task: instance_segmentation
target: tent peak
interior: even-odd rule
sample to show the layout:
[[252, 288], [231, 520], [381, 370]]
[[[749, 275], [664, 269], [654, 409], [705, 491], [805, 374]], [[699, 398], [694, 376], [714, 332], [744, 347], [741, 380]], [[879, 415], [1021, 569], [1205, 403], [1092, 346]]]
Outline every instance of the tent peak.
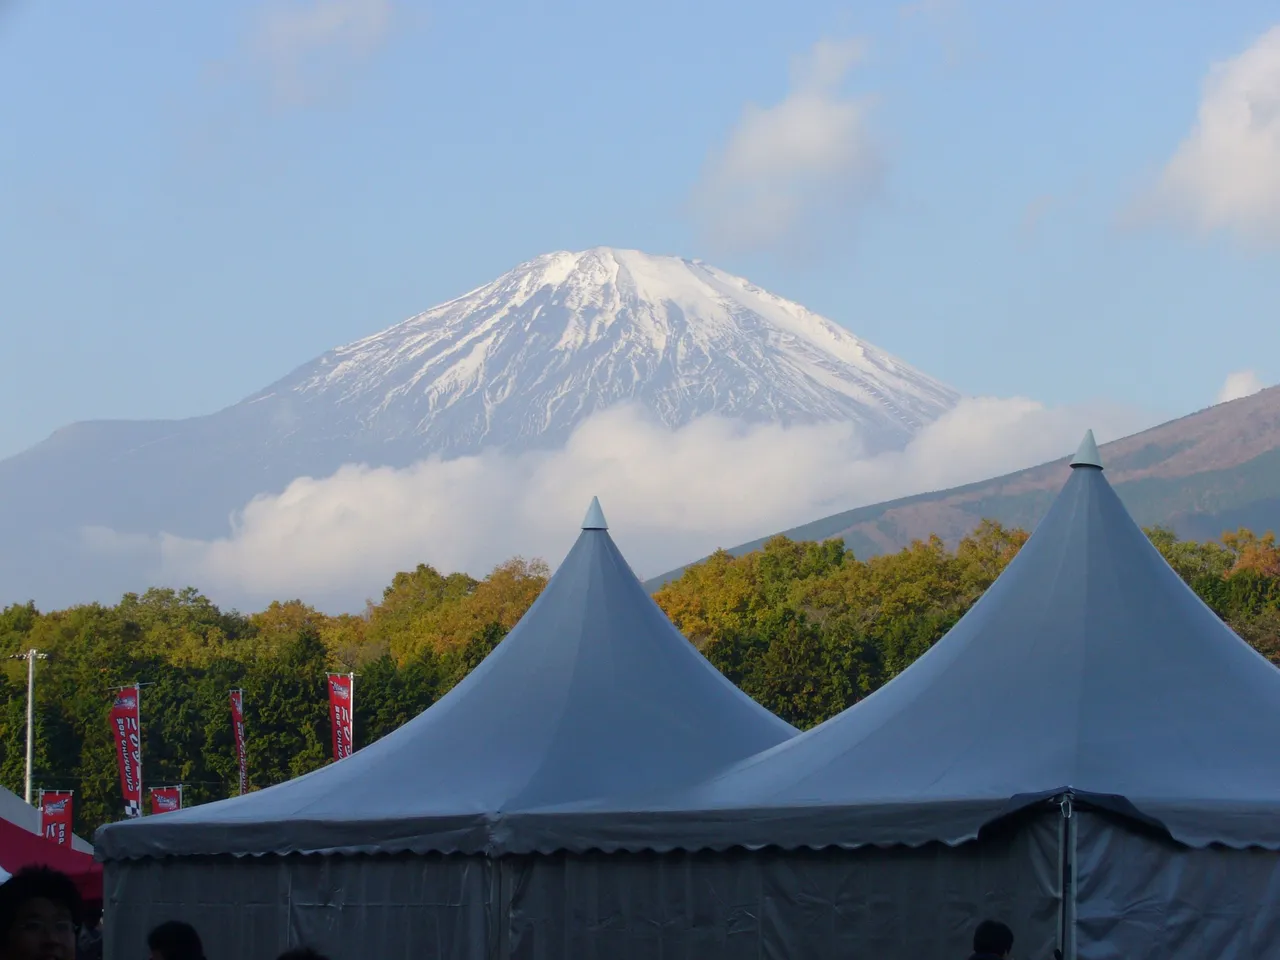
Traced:
[[1074, 468], [1087, 466], [1103, 469], [1100, 453], [1094, 437], [1093, 431], [1089, 428], [1081, 442], [1075, 455], [1071, 461], [1070, 466]]
[[598, 497], [593, 497], [582, 525], [582, 530], [608, 530], [608, 525], [599, 502]]

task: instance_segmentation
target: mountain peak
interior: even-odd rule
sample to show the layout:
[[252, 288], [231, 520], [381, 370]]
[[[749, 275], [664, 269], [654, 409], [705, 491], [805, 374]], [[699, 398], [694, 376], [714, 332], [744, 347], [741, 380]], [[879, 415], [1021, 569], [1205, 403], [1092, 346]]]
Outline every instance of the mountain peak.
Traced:
[[767, 423], [855, 422], [870, 449], [901, 447], [920, 428], [953, 406], [959, 394], [825, 318], [703, 262], [608, 246], [575, 252], [557, 251], [533, 258], [480, 288], [323, 356], [241, 405], [261, 402], [295, 430], [358, 433], [363, 441], [409, 442], [424, 453], [463, 454], [489, 447], [516, 449], [558, 446], [589, 415], [622, 402], [638, 403], [663, 424], [675, 429], [706, 414]]

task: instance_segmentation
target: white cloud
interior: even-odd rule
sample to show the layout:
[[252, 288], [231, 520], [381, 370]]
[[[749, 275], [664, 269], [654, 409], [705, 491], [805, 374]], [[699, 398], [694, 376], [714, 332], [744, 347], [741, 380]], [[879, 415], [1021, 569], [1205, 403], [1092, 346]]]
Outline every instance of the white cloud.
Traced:
[[868, 124], [870, 100], [846, 95], [841, 87], [864, 50], [860, 41], [822, 41], [792, 63], [790, 92], [782, 102], [768, 108], [748, 104], [724, 147], [710, 157], [694, 193], [694, 210], [710, 241], [722, 248], [748, 251], [790, 246], [817, 227], [849, 217], [864, 198], [878, 185], [882, 163]]
[[1218, 393], [1216, 403], [1223, 403], [1250, 396], [1264, 389], [1265, 385], [1260, 379], [1256, 372], [1252, 370], [1243, 370], [1229, 373]]
[[258, 17], [250, 41], [251, 49], [269, 69], [277, 98], [286, 101], [306, 100], [332, 79], [332, 71], [343, 64], [366, 58], [376, 51], [388, 37], [393, 13], [392, 0], [277, 0]]
[[1275, 26], [1237, 57], [1215, 65], [1204, 83], [1196, 125], [1166, 166], [1150, 201], [1158, 212], [1177, 216], [1204, 230], [1228, 229], [1254, 241], [1280, 241], [1280, 25]]
[[[706, 418], [673, 433], [629, 407], [614, 408], [584, 422], [562, 451], [511, 456], [491, 454], [445, 461], [431, 459], [404, 470], [346, 467], [327, 479], [297, 479], [282, 495], [255, 499], [238, 516], [232, 536], [208, 542], [165, 536], [152, 548], [162, 559], [157, 581], [173, 585], [196, 584], [220, 601], [252, 608], [273, 598], [302, 597], [329, 609], [356, 609], [366, 597], [377, 596], [395, 572], [421, 562], [481, 574], [512, 554], [544, 557], [556, 564], [571, 544], [591, 496], [599, 495], [617, 540], [640, 576], [652, 576], [712, 551], [860, 505], [990, 477], [1071, 453], [1088, 425], [1103, 437], [1116, 437], [1149, 424], [1143, 417], [1110, 408], [1049, 408], [1024, 399], [970, 399], [923, 431], [904, 451], [861, 458], [856, 435], [844, 424], [785, 428]], [[120, 554], [138, 555], [135, 537], [118, 543]], [[97, 552], [111, 548], [109, 536], [95, 531]]]

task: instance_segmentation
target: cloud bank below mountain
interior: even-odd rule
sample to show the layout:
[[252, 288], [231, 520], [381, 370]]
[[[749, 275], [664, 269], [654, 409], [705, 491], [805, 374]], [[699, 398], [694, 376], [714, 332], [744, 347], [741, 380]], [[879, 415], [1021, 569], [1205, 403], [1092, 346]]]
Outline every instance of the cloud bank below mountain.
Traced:
[[983, 479], [1069, 454], [1087, 426], [1104, 441], [1149, 426], [1155, 418], [1113, 406], [1049, 407], [1028, 399], [970, 398], [923, 430], [904, 450], [865, 457], [854, 428], [836, 424], [782, 428], [706, 416], [677, 431], [666, 430], [633, 406], [614, 407], [583, 422], [562, 450], [509, 455], [493, 452], [447, 460], [427, 459], [403, 470], [348, 465], [327, 478], [299, 478], [279, 495], [256, 498], [233, 518], [233, 533], [218, 539], [122, 536], [100, 528], [84, 530], [84, 547], [97, 554], [116, 554], [150, 566], [150, 581], [172, 586], [195, 584], [219, 602], [253, 608], [274, 599], [299, 597], [330, 611], [358, 609], [366, 598], [378, 596], [395, 572], [425, 562], [444, 570], [462, 569], [478, 575], [512, 555], [539, 556], [557, 564], [576, 536], [582, 515], [592, 496], [600, 497], [615, 537], [639, 576], [652, 576], [711, 551], [856, 506]]

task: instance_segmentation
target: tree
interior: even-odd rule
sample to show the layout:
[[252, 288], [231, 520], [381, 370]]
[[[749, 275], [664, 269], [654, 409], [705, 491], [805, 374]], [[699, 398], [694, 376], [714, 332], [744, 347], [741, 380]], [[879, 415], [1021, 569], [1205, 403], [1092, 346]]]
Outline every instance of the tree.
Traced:
[[278, 660], [258, 660], [249, 665], [244, 679], [247, 751], [250, 759], [251, 781], [256, 787], [278, 783], [318, 768], [331, 756], [326, 691], [327, 653], [317, 631], [309, 627], [303, 629], [284, 647]]
[[432, 705], [441, 694], [443, 685], [442, 668], [438, 657], [431, 651], [426, 651], [401, 668], [388, 654], [365, 665], [358, 680], [358, 694], [355, 700], [355, 720], [358, 736], [366, 744], [394, 731]]
[[1204, 578], [1224, 578], [1228, 573], [1236, 559], [1222, 543], [1183, 541], [1169, 528], [1157, 526], [1144, 531], [1152, 543], [1178, 575], [1191, 586]]
[[[277, 602], [249, 616], [223, 611], [196, 590], [157, 589], [125, 596], [115, 605], [88, 604], [44, 613], [28, 602], [0, 610], [0, 651], [8, 655], [34, 646], [45, 652], [35, 699], [35, 786], [76, 789], [76, 828], [83, 836], [122, 814], [115, 748], [107, 719], [115, 688], [142, 681], [144, 776], [147, 784], [184, 783], [190, 804], [234, 794], [239, 779], [227, 696], [232, 688], [244, 689], [251, 781], [257, 789], [329, 763], [331, 750], [326, 672], [358, 671], [355, 724], [358, 749], [394, 731], [430, 707], [486, 659], [540, 594], [550, 573], [544, 563], [513, 558], [480, 581], [461, 573], [443, 574], [425, 565], [396, 575], [380, 599], [359, 615], [327, 616], [299, 600]], [[860, 561], [837, 540], [809, 544], [779, 537], [738, 558], [721, 550], [657, 592], [655, 598], [680, 629], [727, 677], [767, 707], [801, 728], [811, 727], [853, 705], [916, 661], [958, 621], [1023, 547], [1027, 532], [986, 520], [953, 548], [934, 536], [900, 550]], [[1275, 537], [1234, 530], [1212, 544], [1180, 540], [1172, 531], [1156, 528], [1147, 534], [1171, 566], [1224, 621], [1272, 662], [1280, 665], [1280, 571]], [[25, 665], [5, 659], [0, 679], [0, 778], [9, 788], [21, 791], [25, 761]]]
[[744, 679], [744, 690], [763, 706], [797, 727], [808, 727], [830, 715], [832, 680], [822, 631], [802, 614], [782, 607], [773, 615], [762, 619], [758, 626], [763, 652]]
[[405, 663], [428, 648], [441, 653], [465, 644], [492, 624], [498, 624], [505, 633], [515, 625], [538, 597], [549, 578], [549, 570], [545, 562], [516, 557], [498, 566], [465, 595], [454, 598], [449, 596], [412, 619], [401, 633], [391, 638], [391, 652], [398, 662]]
[[1236, 531], [1224, 533], [1221, 538], [1224, 548], [1234, 557], [1234, 562], [1229, 573], [1233, 575], [1245, 571], [1250, 571], [1264, 578], [1273, 579], [1280, 577], [1280, 548], [1277, 548], [1275, 534], [1270, 532], [1258, 537], [1251, 531], [1242, 528]]
[[404, 638], [414, 635], [416, 625], [428, 614], [444, 604], [459, 602], [472, 594], [478, 585], [477, 581], [462, 572], [443, 576], [431, 566], [420, 564], [413, 571], [397, 573], [392, 582], [384, 591], [382, 600], [378, 605], [370, 604], [366, 612], [368, 644], [384, 652], [390, 652], [394, 646], [403, 646]]

